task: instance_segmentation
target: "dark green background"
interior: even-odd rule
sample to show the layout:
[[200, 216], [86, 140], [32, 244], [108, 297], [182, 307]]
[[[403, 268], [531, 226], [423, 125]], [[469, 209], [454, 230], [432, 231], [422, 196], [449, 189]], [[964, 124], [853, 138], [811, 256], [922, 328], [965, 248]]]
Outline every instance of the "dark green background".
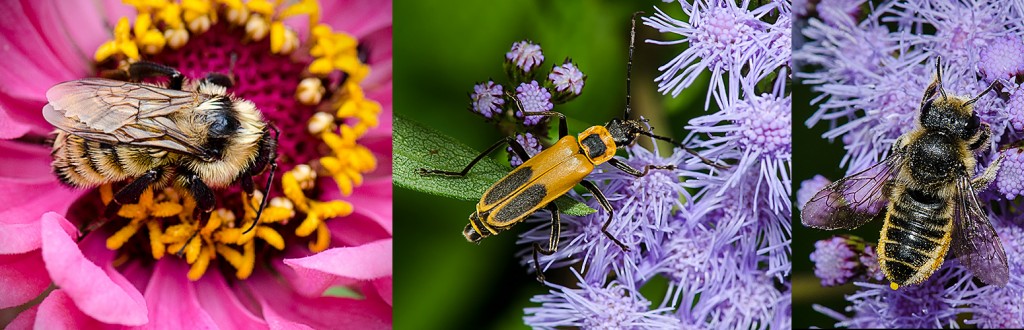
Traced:
[[[653, 2], [591, 1], [399, 1], [394, 8], [395, 24], [395, 113], [452, 136], [480, 151], [502, 137], [492, 126], [467, 110], [473, 85], [490, 77], [501, 83], [508, 82], [502, 70], [502, 60], [513, 42], [527, 38], [542, 45], [546, 59], [540, 72], [547, 72], [553, 64], [560, 64], [566, 56], [572, 57], [588, 77], [581, 97], [554, 109], [569, 115], [569, 131], [573, 134], [622, 114], [625, 100], [626, 59], [630, 14], [641, 9], [651, 15], [655, 4], [679, 19], [682, 15], [678, 5]], [[523, 307], [536, 306], [528, 298], [547, 291], [513, 256], [521, 247], [514, 242], [526, 226], [513, 228], [510, 232], [486, 239], [479, 245], [467, 243], [461, 234], [475, 203], [447, 199], [395, 188], [395, 299], [394, 318], [396, 328], [425, 329], [493, 328], [523, 328]], [[656, 93], [653, 79], [656, 69], [683, 48], [642, 44], [644, 38], [667, 39], [639, 23], [633, 74], [633, 109], [651, 120], [658, 133], [682, 139], [687, 118], [702, 114], [707, 76], [677, 98], [664, 97]], [[656, 281], [643, 289], [656, 306], [663, 297], [664, 281]], [[574, 283], [568, 271], [547, 272], [549, 281], [564, 284]], [[495, 157], [504, 163], [505, 155], [497, 152]]]

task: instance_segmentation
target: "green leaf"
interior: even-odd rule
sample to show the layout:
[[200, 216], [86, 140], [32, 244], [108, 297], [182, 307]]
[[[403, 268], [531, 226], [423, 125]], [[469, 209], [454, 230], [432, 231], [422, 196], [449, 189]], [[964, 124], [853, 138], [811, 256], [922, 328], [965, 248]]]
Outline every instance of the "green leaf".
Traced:
[[365, 296], [361, 293], [348, 287], [342, 286], [334, 286], [329, 288], [324, 292], [323, 296], [327, 297], [331, 297], [350, 298], [360, 300], [365, 299]]
[[[404, 188], [429, 194], [468, 201], [478, 201], [485, 191], [507, 174], [511, 170], [488, 157], [478, 162], [465, 177], [429, 176], [420, 175], [416, 171], [421, 168], [451, 171], [460, 171], [473, 159], [481, 153], [450, 137], [411, 121], [396, 113], [394, 119], [393, 176], [395, 185]], [[562, 213], [578, 216], [588, 215], [597, 211], [567, 196], [562, 196], [555, 201]]]

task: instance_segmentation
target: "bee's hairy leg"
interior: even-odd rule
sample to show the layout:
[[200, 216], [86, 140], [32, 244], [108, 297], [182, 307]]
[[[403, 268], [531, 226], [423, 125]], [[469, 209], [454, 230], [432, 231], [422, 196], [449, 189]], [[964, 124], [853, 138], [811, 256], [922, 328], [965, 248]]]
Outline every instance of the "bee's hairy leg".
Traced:
[[972, 180], [972, 186], [976, 192], [977, 191], [987, 188], [990, 183], [995, 179], [999, 169], [1002, 161], [1005, 155], [1004, 153], [1000, 153], [998, 157], [984, 170], [982, 174]]
[[114, 194], [114, 197], [110, 204], [108, 204], [104, 214], [108, 218], [113, 218], [119, 210], [121, 205], [126, 204], [133, 204], [138, 203], [140, 197], [146, 189], [150, 187], [157, 179], [161, 177], [163, 170], [162, 168], [156, 168], [148, 171], [143, 175], [137, 178], [127, 185], [123, 187]]
[[133, 81], [139, 81], [145, 78], [167, 76], [170, 80], [168, 87], [170, 89], [177, 90], [181, 90], [182, 88], [184, 76], [175, 68], [160, 64], [144, 61], [139, 61], [129, 65], [128, 70], [129, 79]]
[[209, 213], [213, 211], [216, 200], [213, 191], [202, 181], [198, 175], [185, 168], [179, 168], [179, 182], [189, 193], [194, 199], [196, 203], [196, 207], [194, 217], [196, 219], [200, 219], [200, 215], [204, 213]]

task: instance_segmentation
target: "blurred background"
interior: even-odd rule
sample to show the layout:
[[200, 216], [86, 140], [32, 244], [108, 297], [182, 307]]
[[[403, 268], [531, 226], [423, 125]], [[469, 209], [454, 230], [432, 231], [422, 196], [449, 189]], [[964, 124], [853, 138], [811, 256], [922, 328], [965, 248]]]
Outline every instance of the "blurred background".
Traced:
[[[529, 39], [542, 46], [545, 58], [540, 73], [570, 57], [588, 77], [581, 97], [553, 109], [566, 114], [571, 135], [620, 115], [624, 110], [629, 21], [632, 13], [641, 10], [653, 15], [655, 4], [677, 19], [685, 19], [678, 4], [597, 0], [528, 1], [398, 1], [394, 8], [395, 86], [395, 113], [453, 137], [480, 151], [503, 137], [499, 131], [468, 110], [473, 84], [492, 79], [499, 83], [507, 82], [501, 63], [513, 42]], [[418, 329], [523, 329], [523, 308], [538, 305], [529, 301], [530, 297], [547, 292], [526, 266], [519, 265], [515, 254], [525, 247], [514, 244], [518, 234], [528, 228], [516, 227], [503, 234], [485, 239], [479, 245], [467, 243], [461, 233], [476, 203], [443, 198], [398, 188], [394, 191], [395, 224], [395, 327]], [[703, 114], [707, 75], [676, 98], [660, 96], [653, 81], [659, 67], [680, 52], [683, 48], [644, 44], [644, 39], [677, 40], [678, 36], [661, 36], [649, 27], [637, 24], [637, 48], [634, 56], [632, 96], [634, 113], [649, 118], [657, 133], [679, 139], [685, 136], [683, 128], [689, 118]], [[569, 272], [546, 272], [550, 282], [563, 284], [574, 283]], [[645, 295], [657, 307], [665, 290], [654, 283], [641, 291], [662, 293]], [[491, 155], [501, 163], [507, 164], [504, 150]], [[809, 140], [821, 140], [811, 133]]]

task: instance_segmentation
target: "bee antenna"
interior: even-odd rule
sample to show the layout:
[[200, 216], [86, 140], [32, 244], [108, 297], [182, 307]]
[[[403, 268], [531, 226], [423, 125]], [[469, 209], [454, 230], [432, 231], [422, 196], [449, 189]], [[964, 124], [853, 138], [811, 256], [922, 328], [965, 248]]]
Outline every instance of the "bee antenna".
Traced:
[[626, 119], [630, 118], [631, 106], [631, 74], [633, 54], [635, 46], [635, 38], [636, 22], [637, 16], [645, 13], [642, 11], [638, 11], [632, 14], [629, 47], [628, 53], [626, 87], [626, 104], [623, 119]]
[[989, 92], [993, 90], [998, 82], [998, 80], [995, 80], [983, 91], [977, 96], [974, 98], [965, 103], [965, 105], [970, 105], [974, 103], [980, 99], [983, 96]]
[[936, 77], [938, 88], [940, 93], [944, 99], [947, 98], [946, 92], [942, 86], [941, 71], [942, 73], [941, 66], [941, 57], [937, 55], [936, 60]]
[[243, 232], [243, 235], [247, 233], [253, 229], [258, 223], [260, 219], [262, 213], [268, 201], [271, 189], [272, 184], [278, 165], [275, 161], [270, 164], [271, 168], [265, 187], [266, 193], [265, 192], [259, 208], [257, 211], [256, 216], [253, 222], [248, 229]]

